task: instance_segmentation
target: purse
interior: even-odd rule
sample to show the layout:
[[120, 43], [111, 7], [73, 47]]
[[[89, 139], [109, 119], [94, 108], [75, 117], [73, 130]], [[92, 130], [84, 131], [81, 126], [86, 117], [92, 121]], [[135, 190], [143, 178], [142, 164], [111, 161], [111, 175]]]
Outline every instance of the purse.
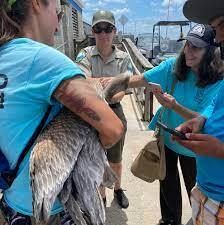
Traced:
[[159, 134], [160, 132], [160, 128], [156, 128], [159, 129], [155, 131], [153, 136], [151, 140], [143, 147], [137, 156], [132, 164], [131, 169], [132, 174], [137, 177], [147, 182], [152, 182], [156, 180], [162, 180], [165, 178], [166, 172], [166, 166], [165, 153], [163, 137]]
[[[157, 126], [152, 138], [141, 150], [137, 156], [132, 164], [131, 169], [132, 174], [137, 177], [147, 182], [152, 182], [156, 180], [164, 180], [166, 175], [166, 164], [165, 153], [164, 140], [161, 128]], [[174, 79], [172, 85], [170, 93], [172, 95], [173, 92], [177, 81], [178, 80]], [[163, 106], [160, 113], [158, 117], [160, 121], [165, 110]]]

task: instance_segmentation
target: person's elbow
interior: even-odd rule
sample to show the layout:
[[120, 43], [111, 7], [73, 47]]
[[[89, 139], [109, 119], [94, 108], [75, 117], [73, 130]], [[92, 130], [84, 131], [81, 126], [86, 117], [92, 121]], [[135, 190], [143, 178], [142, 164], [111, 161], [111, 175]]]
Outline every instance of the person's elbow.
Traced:
[[115, 144], [121, 139], [124, 134], [125, 129], [123, 124], [119, 119], [119, 123], [114, 127], [114, 125], [111, 130], [112, 134], [111, 137], [111, 141], [113, 145], [113, 143]]
[[99, 136], [104, 147], [105, 148], [107, 149], [111, 147], [117, 143], [122, 137], [124, 134], [125, 128], [124, 126], [120, 120], [117, 120], [116, 122], [108, 124], [108, 125], [105, 132]]

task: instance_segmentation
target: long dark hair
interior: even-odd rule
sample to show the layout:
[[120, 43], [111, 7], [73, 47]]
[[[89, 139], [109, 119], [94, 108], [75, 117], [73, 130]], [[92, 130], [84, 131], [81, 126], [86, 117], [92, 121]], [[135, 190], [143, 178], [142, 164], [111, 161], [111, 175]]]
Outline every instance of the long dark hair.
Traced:
[[[198, 80], [196, 84], [199, 87], [204, 87], [209, 84], [213, 84], [217, 82], [218, 80], [222, 80], [223, 79], [224, 71], [224, 63], [221, 59], [220, 52], [218, 48], [214, 46], [210, 46], [206, 47], [205, 52], [200, 63], [198, 73]], [[177, 59], [174, 70], [174, 73], [176, 77], [179, 81], [183, 81], [187, 79], [187, 75], [191, 68], [186, 65], [186, 62], [184, 52], [184, 48], [183, 48], [180, 53], [178, 58]]]
[[[16, 1], [10, 8], [8, 2], [10, 0], [0, 0], [0, 46], [9, 41], [19, 36], [20, 35], [22, 26], [27, 19], [29, 15], [29, 12], [30, 6], [32, 2], [31, 0], [16, 0]], [[48, 0], [42, 0], [43, 3], [47, 5], [48, 4]]]

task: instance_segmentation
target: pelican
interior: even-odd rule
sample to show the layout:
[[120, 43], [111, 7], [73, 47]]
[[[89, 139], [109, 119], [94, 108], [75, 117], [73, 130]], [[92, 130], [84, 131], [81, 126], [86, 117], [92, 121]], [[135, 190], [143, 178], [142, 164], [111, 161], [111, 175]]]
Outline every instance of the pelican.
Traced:
[[[46, 127], [37, 139], [33, 148], [30, 159], [30, 172], [32, 195], [33, 214], [37, 224], [42, 225], [46, 224], [49, 218], [52, 207], [57, 197], [58, 197], [65, 211], [69, 213], [76, 225], [104, 225], [106, 219], [104, 206], [98, 187], [102, 184], [107, 187], [111, 187], [115, 181], [116, 177], [109, 165], [104, 149], [99, 140], [97, 131], [79, 117], [64, 107], [58, 115]], [[104, 90], [99, 81], [93, 84], [99, 96], [109, 102], [112, 96], [118, 92], [128, 88], [129, 76], [121, 75], [113, 79], [109, 85]]]

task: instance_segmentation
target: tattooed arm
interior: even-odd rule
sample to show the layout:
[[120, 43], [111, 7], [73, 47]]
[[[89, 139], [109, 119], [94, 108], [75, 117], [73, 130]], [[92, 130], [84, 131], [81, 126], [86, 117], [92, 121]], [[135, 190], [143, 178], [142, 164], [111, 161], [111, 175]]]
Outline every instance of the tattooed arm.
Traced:
[[123, 126], [120, 120], [113, 112], [107, 104], [97, 96], [96, 92], [92, 85], [85, 79], [78, 79], [77, 77], [75, 78], [63, 81], [60, 85], [56, 90], [54, 94], [54, 97], [73, 112], [78, 115], [84, 120], [94, 127], [99, 133], [100, 140], [105, 148], [107, 148], [116, 143], [121, 137], [123, 133]]

